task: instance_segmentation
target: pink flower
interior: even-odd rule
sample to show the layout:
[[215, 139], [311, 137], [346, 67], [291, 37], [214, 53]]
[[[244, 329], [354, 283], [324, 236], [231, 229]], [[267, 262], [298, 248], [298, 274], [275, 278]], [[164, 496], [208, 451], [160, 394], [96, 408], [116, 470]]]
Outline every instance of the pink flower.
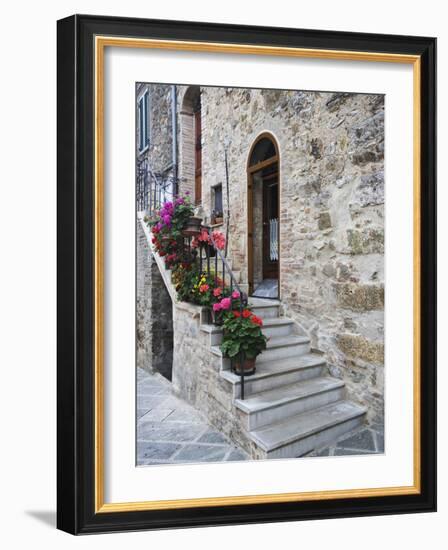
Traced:
[[213, 290], [213, 295], [216, 297], [220, 296], [222, 293], [222, 289], [219, 287], [218, 287]]
[[224, 234], [216, 230], [212, 231], [212, 236], [217, 249], [223, 250], [225, 248], [226, 240]]
[[231, 305], [231, 299], [227, 297], [225, 298], [223, 298], [220, 303], [222, 309], [226, 310], [230, 309]]
[[221, 303], [216, 303], [214, 304], [213, 305], [213, 311], [217, 312], [221, 310], [222, 308]]
[[232, 293], [232, 298], [234, 299], [238, 299], [240, 297], [240, 293], [238, 291], [234, 290]]
[[209, 290], [209, 286], [208, 284], [205, 284], [201, 285], [199, 289], [201, 293], [203, 293]]
[[209, 235], [206, 229], [202, 229], [199, 236], [198, 235], [198, 240], [202, 242], [208, 243], [209, 241]]

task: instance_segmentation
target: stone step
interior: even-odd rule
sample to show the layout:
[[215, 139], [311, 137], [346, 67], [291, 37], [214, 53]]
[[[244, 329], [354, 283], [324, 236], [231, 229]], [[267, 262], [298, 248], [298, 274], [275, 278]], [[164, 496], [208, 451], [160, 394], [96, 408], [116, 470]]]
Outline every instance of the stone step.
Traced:
[[[287, 336], [293, 333], [294, 322], [287, 318], [277, 317], [279, 318], [265, 319], [263, 322], [263, 333], [269, 338]], [[210, 324], [204, 324], [200, 327], [202, 331], [210, 334], [210, 345], [215, 346], [220, 345], [222, 341], [222, 327]]]
[[279, 317], [279, 309], [280, 303], [278, 300], [264, 299], [260, 298], [250, 297], [249, 300], [249, 304], [253, 312], [258, 316], [264, 319], [273, 318]]
[[[296, 357], [301, 356], [310, 352], [310, 342], [309, 337], [294, 335], [287, 336], [269, 339], [267, 343], [267, 349], [265, 350], [259, 355], [257, 360], [264, 362], [277, 361], [289, 357]], [[222, 357], [222, 353], [220, 349], [219, 345], [212, 345], [209, 350], [215, 355]]]
[[263, 325], [262, 330], [263, 334], [269, 338], [288, 336], [292, 334], [294, 327], [294, 323], [292, 320], [285, 317], [276, 317], [274, 318], [269, 318], [263, 319]]
[[[317, 377], [326, 373], [326, 363], [322, 356], [315, 354], [310, 354], [297, 357], [288, 358], [274, 362], [267, 362], [257, 361], [255, 374], [245, 377], [245, 396], [249, 397], [254, 394], [276, 388], [282, 386]], [[234, 399], [240, 398], [241, 392], [241, 377], [229, 370], [222, 370], [220, 374], [222, 378], [231, 384]]]
[[259, 357], [259, 361], [277, 361], [284, 358], [302, 355], [310, 353], [310, 340], [307, 336], [291, 335], [286, 336], [270, 338], [267, 343], [267, 348], [263, 351]]
[[343, 399], [345, 391], [344, 381], [331, 377], [317, 377], [248, 396], [245, 400], [235, 399], [234, 405], [243, 413], [241, 417], [244, 427], [250, 431], [279, 422], [293, 416], [334, 403]]
[[362, 425], [366, 413], [365, 409], [349, 401], [341, 401], [312, 411], [303, 413], [254, 431], [249, 432], [249, 436], [265, 454], [265, 458], [289, 458], [298, 457], [317, 449], [330, 444], [342, 435], [351, 431]]

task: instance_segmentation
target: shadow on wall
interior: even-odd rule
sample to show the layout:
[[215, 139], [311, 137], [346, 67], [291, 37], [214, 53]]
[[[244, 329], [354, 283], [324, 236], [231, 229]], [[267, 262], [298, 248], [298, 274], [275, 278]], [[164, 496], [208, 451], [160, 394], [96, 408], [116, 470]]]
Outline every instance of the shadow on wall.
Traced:
[[172, 380], [173, 355], [173, 323], [172, 302], [157, 265], [154, 260], [151, 267], [152, 275], [152, 299], [151, 303], [152, 325], [152, 363], [153, 369], [170, 381]]
[[146, 237], [139, 222], [137, 232], [137, 242], [138, 246], [137, 255], [137, 302], [136, 321], [137, 329], [136, 333], [137, 341], [137, 366], [148, 372], [156, 371], [171, 382], [172, 376], [173, 352], [173, 327], [172, 302], [159, 269], [150, 251]]

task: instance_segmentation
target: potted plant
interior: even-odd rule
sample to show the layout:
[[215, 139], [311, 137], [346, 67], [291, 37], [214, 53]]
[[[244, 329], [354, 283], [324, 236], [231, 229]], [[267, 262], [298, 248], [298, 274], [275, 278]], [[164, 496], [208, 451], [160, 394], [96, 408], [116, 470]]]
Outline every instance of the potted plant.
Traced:
[[187, 220], [182, 232], [184, 236], [189, 237], [197, 237], [201, 232], [201, 226], [204, 216], [204, 211], [201, 205], [197, 205], [193, 210]]
[[195, 216], [191, 216], [187, 221], [182, 233], [185, 237], [195, 237], [200, 234], [201, 230], [201, 228], [202, 218]]
[[190, 203], [188, 196], [184, 197], [178, 197], [171, 201], [166, 201], [156, 213], [153, 218], [149, 219], [147, 223], [151, 229], [152, 233], [152, 243], [159, 256], [164, 258], [167, 269], [173, 269], [179, 264], [187, 262], [192, 262], [194, 258], [191, 250], [186, 250], [184, 242], [184, 231], [190, 219], [193, 215], [193, 207]]
[[222, 325], [226, 314], [232, 310], [238, 309], [240, 304], [240, 293], [235, 290], [231, 292], [229, 287], [223, 285], [221, 280], [219, 279], [215, 279], [216, 285], [212, 292], [213, 300], [211, 306], [211, 315], [212, 323], [216, 325]]
[[232, 311], [225, 314], [223, 325], [223, 340], [220, 348], [224, 356], [233, 360], [234, 369], [237, 374], [252, 375], [255, 371], [256, 357], [266, 349], [267, 338], [263, 334], [261, 328], [263, 324], [262, 319], [253, 314], [249, 309], [245, 308], [241, 313], [238, 311]]
[[223, 223], [223, 212], [221, 211], [213, 210], [212, 215], [212, 225], [219, 225]]

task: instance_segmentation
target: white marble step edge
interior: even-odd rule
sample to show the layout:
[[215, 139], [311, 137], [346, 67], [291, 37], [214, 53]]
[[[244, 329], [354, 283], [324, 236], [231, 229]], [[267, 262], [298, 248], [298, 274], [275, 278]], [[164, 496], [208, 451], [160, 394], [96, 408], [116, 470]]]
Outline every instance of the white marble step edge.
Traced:
[[345, 384], [342, 380], [332, 377], [319, 377], [283, 386], [251, 395], [244, 400], [237, 399], [234, 403], [237, 408], [247, 414], [251, 414], [280, 407], [291, 402], [311, 397], [337, 389], [343, 388]]
[[[315, 354], [302, 355], [302, 356], [286, 358], [277, 362], [256, 362], [256, 373], [245, 378], [245, 384], [269, 378], [279, 378], [286, 374], [298, 371], [319, 367], [323, 367], [327, 364], [323, 356]], [[221, 371], [221, 377], [234, 385], [241, 385], [241, 376], [229, 371]]]
[[[301, 455], [325, 444], [325, 435], [328, 435], [328, 440], [332, 440], [355, 427], [361, 424], [363, 418], [366, 413], [366, 409], [346, 400], [328, 405], [312, 411], [308, 411], [264, 427], [248, 432], [249, 437], [271, 458], [281, 458]], [[303, 446], [296, 445], [296, 454], [291, 455], [292, 446], [303, 441], [308, 440]], [[335, 427], [339, 427], [338, 434], [335, 436]], [[274, 451], [279, 451], [276, 456]]]
[[240, 410], [241, 420], [247, 430], [253, 430], [276, 423], [293, 416], [320, 408], [326, 405], [340, 401], [345, 398], [345, 386], [343, 382], [337, 379], [328, 377], [317, 377], [251, 395], [244, 401], [238, 399], [234, 401], [236, 408]]

